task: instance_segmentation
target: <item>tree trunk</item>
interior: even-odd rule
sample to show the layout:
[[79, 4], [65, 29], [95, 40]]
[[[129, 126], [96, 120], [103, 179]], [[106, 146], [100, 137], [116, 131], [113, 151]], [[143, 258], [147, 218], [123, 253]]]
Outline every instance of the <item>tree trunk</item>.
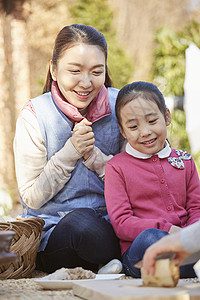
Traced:
[[26, 28], [26, 24], [24, 20], [12, 19], [11, 24], [11, 31], [12, 53], [12, 66], [13, 72], [14, 88], [15, 110], [14, 108], [15, 114], [15, 122], [24, 105], [30, 98], [30, 78], [29, 69], [28, 50], [27, 41]]
[[22, 0], [11, 1], [0, 1], [0, 83], [0, 106], [1, 110], [0, 127], [0, 188], [5, 189], [12, 193], [13, 193], [14, 201], [17, 194], [17, 188], [15, 174], [13, 150], [13, 139], [14, 137], [16, 120], [24, 104], [29, 100], [30, 94], [29, 61], [28, 63], [28, 49], [26, 39], [26, 19], [24, 15], [27, 11], [24, 8], [26, 2]]
[[13, 115], [12, 102], [14, 103], [13, 95], [11, 70], [12, 72], [12, 60], [10, 44], [10, 23], [11, 17], [0, 14], [0, 58], [1, 62], [0, 67], [0, 106], [1, 110], [0, 127], [0, 187], [6, 189], [14, 185], [15, 180], [14, 171], [13, 154], [12, 150], [13, 130]]

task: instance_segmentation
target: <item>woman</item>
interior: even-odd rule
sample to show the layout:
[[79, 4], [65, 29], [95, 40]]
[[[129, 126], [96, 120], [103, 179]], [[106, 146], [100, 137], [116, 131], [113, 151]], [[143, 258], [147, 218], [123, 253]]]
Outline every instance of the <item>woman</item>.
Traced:
[[120, 258], [120, 250], [118, 240], [108, 219], [104, 196], [104, 175], [105, 163], [114, 155], [120, 152], [123, 140], [118, 127], [114, 111], [116, 96], [119, 91], [111, 87], [111, 80], [108, 74], [107, 63], [107, 45], [104, 36], [91, 26], [74, 24], [63, 28], [57, 36], [43, 94], [31, 100], [26, 104], [17, 121], [14, 149], [17, 179], [23, 210], [23, 217], [35, 216], [43, 218], [45, 222], [41, 243], [37, 259], [38, 268], [46, 272], [52, 272], [61, 267], [73, 267], [80, 266], [97, 272], [99, 264], [104, 264], [115, 258]]

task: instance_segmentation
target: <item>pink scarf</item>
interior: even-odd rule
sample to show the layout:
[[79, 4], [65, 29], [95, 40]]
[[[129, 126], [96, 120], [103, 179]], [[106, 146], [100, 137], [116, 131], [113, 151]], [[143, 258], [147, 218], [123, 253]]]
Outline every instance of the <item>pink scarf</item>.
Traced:
[[[86, 117], [88, 121], [92, 122], [92, 123], [107, 115], [111, 114], [111, 111], [110, 104], [108, 96], [108, 92], [105, 86], [104, 87], [103, 85], [98, 94], [89, 105], [88, 110]], [[61, 95], [57, 85], [57, 82], [53, 81], [52, 83], [51, 90], [52, 95], [55, 102], [55, 103], [62, 112], [71, 120], [75, 122], [78, 122], [84, 119], [84, 118], [75, 106], [74, 106], [65, 100], [64, 99]]]

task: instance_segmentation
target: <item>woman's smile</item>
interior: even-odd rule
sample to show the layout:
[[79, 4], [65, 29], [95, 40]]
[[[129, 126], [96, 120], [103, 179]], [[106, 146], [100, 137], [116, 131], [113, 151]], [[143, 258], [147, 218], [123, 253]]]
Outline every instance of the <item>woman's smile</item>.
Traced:
[[79, 98], [83, 99], [87, 99], [91, 92], [92, 91], [85, 92], [81, 92], [74, 90], [74, 91], [77, 95]]
[[104, 84], [105, 80], [105, 54], [98, 46], [90, 45], [82, 43], [83, 44], [77, 44], [70, 48], [65, 51], [62, 56], [59, 60], [56, 69], [51, 68], [52, 77], [54, 81], [57, 81], [58, 86], [61, 93], [68, 102], [79, 109], [85, 108], [89, 106], [92, 101], [97, 95]]

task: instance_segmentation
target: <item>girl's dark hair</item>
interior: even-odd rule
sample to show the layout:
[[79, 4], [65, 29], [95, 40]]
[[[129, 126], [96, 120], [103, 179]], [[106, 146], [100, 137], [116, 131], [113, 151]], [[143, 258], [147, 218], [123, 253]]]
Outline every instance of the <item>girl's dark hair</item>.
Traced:
[[[111, 79], [108, 73], [107, 62], [107, 43], [104, 35], [94, 28], [90, 26], [86, 25], [73, 24], [69, 26], [65, 26], [58, 34], [56, 38], [53, 52], [52, 61], [53, 65], [56, 66], [58, 61], [61, 57], [64, 51], [70, 48], [78, 43], [85, 43], [85, 44], [98, 46], [102, 50], [105, 55], [106, 64], [105, 85], [107, 87], [111, 87], [112, 83]], [[45, 85], [43, 89], [43, 93], [47, 92], [51, 90], [51, 84], [53, 80], [51, 76], [50, 69], [49, 68]]]
[[164, 96], [163, 95], [157, 87], [153, 84], [148, 82], [138, 81], [125, 85], [119, 92], [116, 101], [115, 110], [118, 123], [121, 128], [122, 128], [121, 121], [121, 116], [120, 111], [121, 113], [121, 108], [131, 101], [140, 97], [149, 101], [152, 101], [156, 103], [159, 109], [164, 116], [165, 118], [167, 108], [165, 102]]

